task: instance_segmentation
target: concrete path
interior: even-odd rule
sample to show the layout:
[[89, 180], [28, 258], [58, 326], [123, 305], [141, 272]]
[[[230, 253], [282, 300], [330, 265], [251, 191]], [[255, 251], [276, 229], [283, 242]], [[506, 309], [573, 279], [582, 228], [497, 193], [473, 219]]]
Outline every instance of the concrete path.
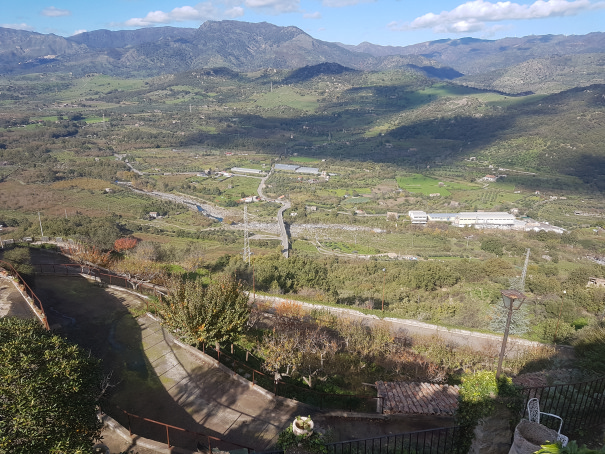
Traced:
[[[89, 340], [89, 345], [83, 345], [104, 359], [105, 366], [120, 372], [120, 363], [126, 363], [118, 383], [111, 402], [140, 416], [261, 451], [266, 450], [275, 444], [278, 434], [290, 424], [296, 415], [313, 413], [309, 408], [294, 401], [278, 397], [238, 375], [196, 349], [182, 343], [166, 330], [154, 316], [145, 313], [134, 320], [125, 307], [144, 309], [145, 304], [141, 296], [117, 287], [101, 288], [93, 282], [85, 283], [81, 276], [59, 278], [39, 277], [38, 294], [48, 300], [48, 308], [52, 324], [60, 333], [74, 339], [74, 332], [80, 330]], [[207, 438], [184, 435], [176, 429], [170, 429], [171, 442], [186, 449], [169, 451], [166, 446], [166, 427], [134, 421], [132, 439], [124, 439], [124, 431], [128, 435], [128, 424], [124, 414], [110, 406], [116, 415], [112, 415], [127, 427], [120, 432], [107, 425], [102, 433], [104, 443], [117, 452], [132, 450], [141, 454], [171, 452], [195, 452], [198, 439], [207, 447]], [[35, 317], [29, 306], [10, 279], [0, 276], [0, 316]], [[140, 366], [146, 369], [141, 372], [151, 377], [148, 382], [158, 383], [154, 391], [143, 390], [143, 383], [135, 378]], [[76, 282], [91, 297], [85, 305], [73, 286]], [[65, 291], [61, 296], [48, 290], [50, 281]], [[228, 449], [237, 447], [212, 441], [212, 445]], [[127, 340], [125, 331], [134, 333]], [[124, 324], [129, 317], [132, 322]]]
[[282, 398], [276, 398], [270, 393], [217, 364], [217, 362], [193, 348], [175, 340], [169, 332], [152, 316], [148, 314], [137, 319], [141, 329], [143, 347], [148, 360], [168, 393], [201, 426], [232, 442], [259, 450], [268, 449], [277, 439], [277, 435], [303, 410], [303, 406]]
[[25, 319], [30, 319], [37, 318], [30, 306], [19, 291], [17, 289], [13, 280], [1, 274], [0, 275], [0, 317], [15, 317]]

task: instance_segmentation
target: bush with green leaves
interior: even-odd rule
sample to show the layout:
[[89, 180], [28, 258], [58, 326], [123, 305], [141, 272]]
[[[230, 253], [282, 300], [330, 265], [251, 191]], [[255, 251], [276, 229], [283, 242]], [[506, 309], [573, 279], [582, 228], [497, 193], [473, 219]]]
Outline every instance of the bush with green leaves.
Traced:
[[504, 242], [498, 238], [489, 237], [482, 240], [480, 246], [482, 250], [499, 256], [503, 255]]
[[299, 447], [310, 452], [321, 454], [327, 453], [326, 442], [325, 436], [316, 431], [309, 435], [295, 435], [290, 424], [286, 429], [281, 432], [278, 437], [277, 446], [286, 452], [290, 449]]
[[250, 313], [247, 296], [240, 285], [233, 278], [222, 276], [216, 281], [205, 287], [201, 279], [194, 280], [176, 279], [169, 284], [169, 294], [164, 298], [160, 308], [160, 313], [166, 325], [179, 334], [184, 341], [196, 346], [205, 343], [233, 341], [243, 332]]
[[497, 381], [495, 371], [480, 371], [475, 373], [465, 375], [462, 379], [458, 399], [458, 408], [455, 415], [456, 424], [462, 426], [457, 445], [461, 452], [466, 452], [470, 449], [474, 436], [474, 429], [481, 419], [488, 417], [494, 412], [497, 403], [505, 404], [514, 414], [518, 413], [522, 400], [517, 388], [509, 377], [502, 376]]
[[0, 318], [0, 397], [0, 452], [20, 454], [41, 453], [66, 453], [89, 452], [94, 440], [99, 440], [102, 425], [97, 416], [97, 402], [100, 396], [102, 379], [99, 361], [83, 350], [46, 330], [36, 321], [11, 318]]
[[577, 336], [573, 343], [574, 348], [579, 360], [580, 365], [589, 370], [600, 373], [605, 373], [605, 320], [596, 320], [578, 331]]
[[578, 446], [576, 441], [571, 441], [566, 447], [562, 447], [560, 443], [555, 443], [546, 445], [542, 445], [540, 450], [535, 453], [537, 454], [605, 454], [605, 446], [598, 449], [590, 449], [585, 446], [587, 445]]

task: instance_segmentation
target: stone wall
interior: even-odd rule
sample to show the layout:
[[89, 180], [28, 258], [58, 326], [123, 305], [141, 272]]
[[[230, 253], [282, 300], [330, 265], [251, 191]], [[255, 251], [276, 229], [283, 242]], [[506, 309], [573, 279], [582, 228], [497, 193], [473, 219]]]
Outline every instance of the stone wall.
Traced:
[[494, 414], [480, 422], [475, 429], [475, 438], [468, 454], [508, 454], [510, 449], [513, 435], [513, 431], [510, 421], [514, 418], [511, 412], [503, 405], [497, 404]]

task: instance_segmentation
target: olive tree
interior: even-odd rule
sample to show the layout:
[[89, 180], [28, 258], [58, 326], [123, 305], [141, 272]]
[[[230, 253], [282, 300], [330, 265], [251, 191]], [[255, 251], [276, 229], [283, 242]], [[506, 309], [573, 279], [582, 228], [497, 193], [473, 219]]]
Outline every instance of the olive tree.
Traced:
[[100, 397], [102, 377], [99, 361], [77, 346], [46, 330], [35, 321], [10, 318], [0, 318], [0, 452], [11, 453], [66, 453], [89, 452], [94, 441], [99, 439], [102, 425], [97, 417], [97, 401]]

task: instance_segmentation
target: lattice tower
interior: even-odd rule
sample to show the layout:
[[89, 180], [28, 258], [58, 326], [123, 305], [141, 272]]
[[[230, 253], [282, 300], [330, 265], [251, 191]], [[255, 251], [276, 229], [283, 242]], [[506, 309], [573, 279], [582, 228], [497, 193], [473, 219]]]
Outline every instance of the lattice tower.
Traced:
[[251, 255], [249, 241], [248, 220], [247, 205], [246, 203], [244, 206], [244, 240], [243, 259], [244, 263], [250, 265]]

